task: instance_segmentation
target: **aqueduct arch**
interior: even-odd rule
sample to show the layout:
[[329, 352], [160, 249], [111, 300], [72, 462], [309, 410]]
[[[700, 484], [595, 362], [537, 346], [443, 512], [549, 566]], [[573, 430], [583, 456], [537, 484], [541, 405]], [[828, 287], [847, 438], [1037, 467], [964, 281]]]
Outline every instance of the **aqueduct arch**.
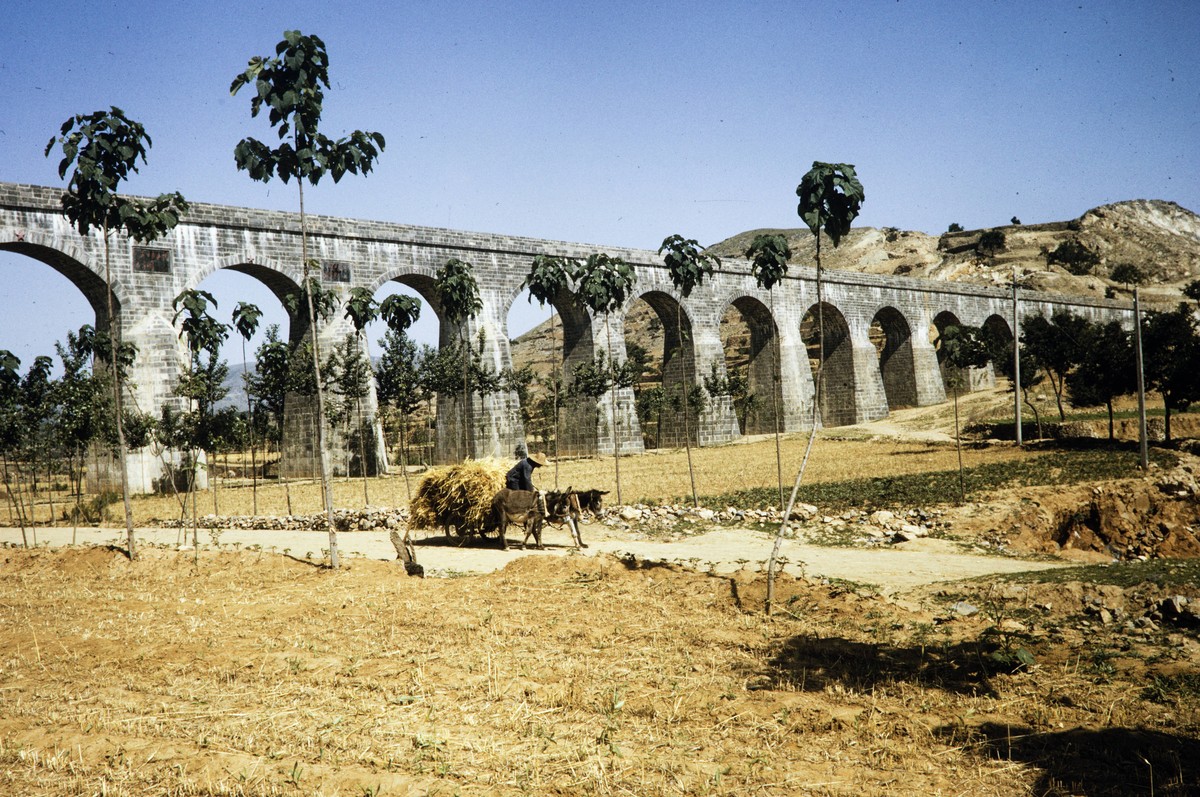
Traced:
[[[825, 424], [861, 422], [886, 415], [890, 404], [907, 403], [913, 382], [918, 406], [943, 398], [935, 354], [935, 319], [1003, 317], [1014, 299], [1005, 289], [825, 270], [822, 312], [827, 311], [823, 412]], [[152, 412], [171, 400], [181, 367], [170, 300], [220, 267], [234, 268], [275, 284], [274, 293], [288, 290], [275, 273], [298, 283], [299, 273], [280, 264], [300, 263], [300, 238], [297, 214], [194, 203], [177, 229], [147, 248], [115, 235], [111, 238], [111, 266], [124, 336], [143, 352], [132, 375], [140, 407]], [[467, 326], [472, 341], [483, 331], [482, 359], [501, 370], [512, 366], [505, 318], [534, 257], [545, 254], [582, 260], [598, 249], [582, 244], [309, 215], [309, 255], [316, 260], [323, 285], [344, 297], [355, 285], [377, 289], [389, 280], [429, 278], [452, 256], [475, 263], [484, 308]], [[719, 330], [724, 312], [733, 302], [754, 328], [750, 349], [777, 352], [783, 432], [803, 430], [812, 418], [813, 387], [805, 344], [813, 341], [797, 314], [816, 305], [814, 268], [796, 266], [768, 297], [756, 284], [745, 260], [729, 259], [685, 300], [676, 297], [660, 257], [652, 250], [604, 247], [607, 253], [631, 263], [637, 276], [636, 294], [651, 297], [663, 319], [664, 333], [673, 327], [673, 302], [681, 303], [689, 329], [666, 364], [666, 372], [700, 383], [715, 364], [718, 373], [726, 366]], [[95, 269], [104, 260], [100, 236], [78, 237], [61, 216], [61, 189], [0, 183], [0, 248], [33, 256], [68, 274], [96, 308], [103, 284]], [[472, 403], [478, 422], [468, 431], [473, 454], [508, 458], [525, 436], [515, 394], [502, 390]], [[605, 332], [611, 330], [613, 354], [624, 360], [624, 312], [608, 318], [590, 318], [565, 297], [555, 302], [563, 320], [563, 358], [569, 365], [610, 347]], [[610, 429], [611, 404], [607, 395], [594, 402], [596, 421], [580, 435], [580, 453], [642, 450], [642, 443], [630, 389], [617, 392], [617, 425]], [[1127, 319], [1127, 304], [1110, 300], [1055, 297], [1022, 290], [1017, 297], [1028, 311], [1047, 314], [1061, 307], [1078, 308], [1092, 318]], [[727, 397], [722, 397], [698, 418], [697, 440], [702, 444], [720, 443], [739, 434]], [[337, 322], [323, 327], [319, 336], [323, 350], [343, 338], [348, 327]], [[886, 340], [884, 359], [870, 341], [870, 326], [877, 320]], [[912, 378], [908, 376], [906, 345], [912, 350]], [[907, 320], [908, 338], [899, 319]]]
[[778, 326], [769, 308], [759, 300], [751, 296], [742, 295], [730, 302], [722, 314], [722, 339], [724, 348], [726, 378], [740, 381], [744, 386], [744, 398], [734, 408], [741, 434], [761, 434], [774, 432], [782, 418], [782, 387], [780, 373], [780, 346]]

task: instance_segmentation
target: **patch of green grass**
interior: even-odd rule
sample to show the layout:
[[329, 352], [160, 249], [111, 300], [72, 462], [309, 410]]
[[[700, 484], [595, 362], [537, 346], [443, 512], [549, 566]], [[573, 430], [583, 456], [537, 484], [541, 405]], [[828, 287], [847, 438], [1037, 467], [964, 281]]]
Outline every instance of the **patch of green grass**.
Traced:
[[1181, 700], [1200, 698], [1200, 673], [1190, 672], [1183, 672], [1170, 675], [1153, 675], [1148, 685], [1143, 689], [1142, 694], [1143, 699], [1162, 704], [1168, 704]]
[[1161, 588], [1174, 588], [1200, 583], [1200, 559], [1153, 559], [1145, 561], [1124, 561], [1107, 564], [1086, 565], [990, 576], [990, 578], [1019, 583], [1055, 583], [1082, 582], [1101, 585], [1112, 585], [1124, 588], [1151, 582]]
[[[968, 496], [991, 490], [1016, 487], [1062, 485], [1091, 481], [1127, 478], [1139, 475], [1138, 456], [1135, 451], [1096, 447], [1082, 450], [1056, 450], [1022, 459], [965, 468], [964, 480]], [[958, 472], [954, 470], [801, 485], [797, 500], [833, 511], [852, 507], [874, 509], [951, 504], [959, 502]], [[730, 505], [742, 508], [762, 508], [777, 505], [777, 488], [763, 487], [736, 491], [705, 498], [701, 502], [710, 506]], [[1177, 460], [1171, 452], [1155, 449], [1151, 453], [1151, 460], [1161, 466], [1170, 466]]]

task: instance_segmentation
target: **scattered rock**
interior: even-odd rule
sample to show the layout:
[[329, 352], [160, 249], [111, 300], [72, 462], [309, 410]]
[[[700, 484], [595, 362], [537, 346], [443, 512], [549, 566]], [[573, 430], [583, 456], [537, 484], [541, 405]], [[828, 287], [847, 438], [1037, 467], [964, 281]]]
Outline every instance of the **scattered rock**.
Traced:
[[979, 609], [974, 605], [964, 601], [959, 601], [951, 606], [951, 611], [960, 616], [965, 617], [971, 616], [978, 613]]

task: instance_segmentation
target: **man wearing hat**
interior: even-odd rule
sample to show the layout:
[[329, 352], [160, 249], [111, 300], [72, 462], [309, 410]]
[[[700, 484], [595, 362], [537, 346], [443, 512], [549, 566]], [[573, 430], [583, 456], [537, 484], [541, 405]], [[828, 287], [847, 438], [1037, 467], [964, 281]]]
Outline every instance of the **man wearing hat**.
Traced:
[[506, 488], [514, 490], [536, 491], [531, 479], [534, 468], [545, 466], [546, 462], [544, 455], [536, 453], [529, 453], [510, 469], [506, 475]]

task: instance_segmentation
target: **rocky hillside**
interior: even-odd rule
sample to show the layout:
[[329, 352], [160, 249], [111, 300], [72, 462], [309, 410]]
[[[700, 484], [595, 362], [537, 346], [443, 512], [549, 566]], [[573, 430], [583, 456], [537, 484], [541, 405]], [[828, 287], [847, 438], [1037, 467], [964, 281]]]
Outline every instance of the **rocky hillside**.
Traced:
[[[1183, 286], [1200, 277], [1200, 216], [1174, 203], [1160, 200], [1132, 200], [1096, 207], [1075, 220], [951, 232], [936, 236], [893, 228], [855, 227], [836, 250], [826, 238], [821, 249], [825, 267], [832, 269], [1003, 286], [1010, 285], [1014, 268], [1023, 285], [1031, 289], [1073, 295], [1129, 297], [1129, 288], [1108, 278], [1116, 264], [1133, 263], [1148, 275], [1141, 294], [1148, 303], [1170, 305], [1179, 300]], [[814, 238], [806, 228], [748, 230], [709, 248], [724, 258], [739, 258], [755, 235], [765, 232], [785, 234], [793, 251], [792, 263], [813, 264], [815, 252]], [[554, 348], [548, 322], [515, 340], [511, 349], [515, 367], [533, 363], [539, 373], [548, 373]], [[638, 304], [628, 326], [631, 338], [655, 356], [662, 346], [650, 309]], [[979, 246], [986, 233], [1002, 233], [1003, 247], [990, 249]], [[1072, 272], [1053, 253], [1076, 253]]]
[[[1070, 221], [1023, 225], [1015, 224], [990, 229], [950, 232], [937, 236], [891, 228], [855, 228], [835, 250], [826, 237], [822, 245], [823, 264], [831, 269], [997, 285], [1010, 285], [1014, 267], [1021, 282], [1032, 289], [1079, 295], [1128, 295], [1126, 287], [1107, 278], [1115, 265], [1127, 262], [1139, 267], [1149, 276], [1143, 292], [1151, 299], [1174, 300], [1184, 284], [1200, 277], [1200, 216], [1171, 202], [1156, 200], [1133, 200], [1097, 207]], [[761, 232], [784, 233], [794, 253], [793, 263], [812, 264], [816, 245], [807, 228], [783, 230], [751, 230], [711, 246], [711, 250], [725, 257], [740, 257], [754, 236]], [[1082, 247], [1095, 261], [1081, 260], [1076, 274], [1050, 256], [1062, 245]], [[1004, 238], [1003, 248], [981, 251], [980, 240], [988, 232], [1000, 232]]]

